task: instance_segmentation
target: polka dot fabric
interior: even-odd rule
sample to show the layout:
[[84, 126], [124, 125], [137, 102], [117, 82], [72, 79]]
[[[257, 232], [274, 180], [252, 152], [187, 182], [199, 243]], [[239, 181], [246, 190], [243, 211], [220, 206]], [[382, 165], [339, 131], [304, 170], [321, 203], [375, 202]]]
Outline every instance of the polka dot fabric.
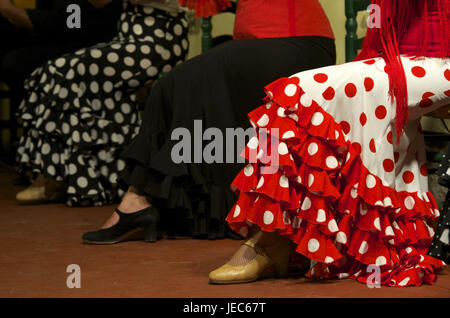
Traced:
[[126, 5], [118, 24], [118, 34], [110, 43], [102, 43], [50, 61], [34, 71], [25, 84], [27, 96], [19, 108], [19, 115], [23, 122], [24, 132], [18, 146], [18, 160], [22, 170], [30, 170], [67, 183], [67, 205], [101, 205], [116, 202], [124, 192], [117, 186], [117, 177], [125, 168], [125, 162], [119, 158], [119, 154], [138, 132], [141, 120], [136, 101], [136, 91], [145, 84], [157, 78], [160, 72], [170, 71], [175, 65], [183, 61], [188, 50], [187, 33], [187, 22], [182, 14], [175, 15], [149, 7]]
[[[449, 103], [450, 99], [445, 93], [450, 87], [449, 79], [445, 77], [450, 65], [449, 61], [430, 58], [415, 61], [402, 56], [408, 83], [410, 121], [399, 143], [395, 143], [395, 106], [391, 105], [388, 94], [389, 83], [383, 59], [374, 59], [302, 72], [276, 81], [266, 87], [266, 104], [250, 112], [249, 117], [257, 131], [267, 128], [271, 138], [259, 138], [257, 133], [241, 154], [250, 162], [232, 182], [240, 196], [226, 219], [231, 228], [242, 235], [249, 233], [251, 224], [256, 224], [264, 231], [277, 231], [293, 240], [297, 251], [311, 259], [311, 267], [307, 276], [313, 278], [353, 278], [363, 283], [373, 283], [368, 265], [377, 265], [381, 271], [381, 284], [388, 286], [401, 286], [432, 284], [436, 278], [436, 272], [444, 267], [445, 263], [425, 254], [435, 233], [430, 223], [440, 215], [437, 205], [427, 186], [423, 137], [419, 124], [420, 116]], [[270, 149], [278, 149], [277, 163], [264, 160]], [[423, 95], [428, 99], [427, 107], [423, 107]], [[269, 164], [276, 167], [267, 171]]]

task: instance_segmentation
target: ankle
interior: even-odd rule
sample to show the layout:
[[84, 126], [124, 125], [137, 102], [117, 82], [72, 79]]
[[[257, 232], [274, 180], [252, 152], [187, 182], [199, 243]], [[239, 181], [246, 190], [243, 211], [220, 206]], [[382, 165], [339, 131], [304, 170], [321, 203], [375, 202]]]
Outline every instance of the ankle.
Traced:
[[137, 193], [137, 192], [128, 190], [130, 191], [127, 191], [118, 207], [118, 208], [121, 212], [128, 213], [132, 213], [137, 211], [148, 207], [151, 206], [146, 197], [146, 196]]
[[250, 241], [259, 246], [263, 247], [272, 245], [278, 242], [281, 238], [281, 237], [277, 231], [271, 232], [267, 232], [259, 230], [258, 230], [253, 233], [255, 234], [251, 236]]

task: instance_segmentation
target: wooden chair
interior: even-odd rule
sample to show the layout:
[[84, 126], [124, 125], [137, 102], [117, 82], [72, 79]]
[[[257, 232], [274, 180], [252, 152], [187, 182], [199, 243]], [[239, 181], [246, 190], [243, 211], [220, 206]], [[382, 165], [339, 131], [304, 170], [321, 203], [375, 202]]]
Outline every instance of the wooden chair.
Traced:
[[[232, 36], [222, 36], [217, 38], [213, 38], [212, 35], [212, 17], [207, 17], [209, 18], [202, 18], [202, 22], [201, 26], [202, 30], [202, 52], [205, 52], [216, 45], [221, 43], [228, 39], [232, 39]], [[237, 6], [235, 2], [231, 2], [232, 6], [228, 8], [220, 13], [218, 14], [229, 13], [235, 14], [236, 12], [236, 8]]]

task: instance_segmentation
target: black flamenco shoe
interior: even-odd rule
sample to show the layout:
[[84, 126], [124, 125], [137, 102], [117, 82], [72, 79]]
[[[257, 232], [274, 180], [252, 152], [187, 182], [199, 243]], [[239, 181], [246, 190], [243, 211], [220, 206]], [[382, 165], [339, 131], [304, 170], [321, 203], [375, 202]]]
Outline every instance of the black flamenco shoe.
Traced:
[[139, 238], [143, 239], [147, 242], [155, 242], [161, 237], [157, 230], [157, 226], [159, 219], [159, 212], [155, 207], [151, 206], [133, 213], [124, 213], [115, 208], [115, 212], [119, 215], [119, 221], [112, 227], [92, 232], [85, 233], [82, 237], [83, 243], [92, 244], [113, 244], [128, 240]]

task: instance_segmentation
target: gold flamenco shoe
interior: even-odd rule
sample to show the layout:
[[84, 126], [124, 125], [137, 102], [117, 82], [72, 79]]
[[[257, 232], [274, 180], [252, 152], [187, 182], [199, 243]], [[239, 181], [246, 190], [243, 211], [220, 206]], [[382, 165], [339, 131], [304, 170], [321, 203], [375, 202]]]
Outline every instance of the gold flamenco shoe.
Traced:
[[252, 282], [260, 278], [268, 278], [266, 271], [267, 270], [272, 267], [276, 278], [285, 277], [288, 273], [289, 258], [291, 249], [290, 245], [290, 241], [284, 238], [280, 237], [280, 240], [270, 246], [261, 247], [248, 240], [242, 244], [251, 248], [255, 251], [257, 256], [247, 264], [240, 266], [231, 265], [227, 263], [210, 273], [209, 278], [210, 283], [215, 284], [231, 284]]
[[50, 202], [57, 202], [62, 200], [64, 196], [65, 189], [64, 185], [52, 179], [45, 179], [42, 185], [32, 185], [25, 189], [26, 190], [21, 191], [16, 194], [16, 200], [23, 204], [36, 204]]

